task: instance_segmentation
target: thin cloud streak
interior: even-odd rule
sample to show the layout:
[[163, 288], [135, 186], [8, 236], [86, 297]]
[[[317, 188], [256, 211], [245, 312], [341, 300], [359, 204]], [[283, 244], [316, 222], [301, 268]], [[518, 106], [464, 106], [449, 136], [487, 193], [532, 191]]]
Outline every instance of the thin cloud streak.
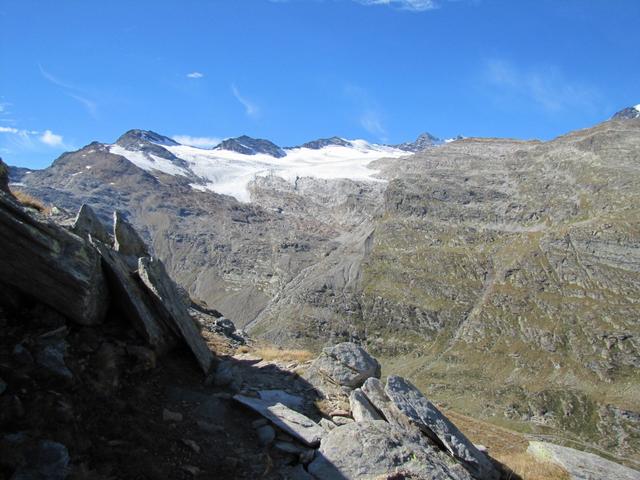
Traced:
[[[350, 0], [356, 3], [366, 6], [385, 6], [407, 11], [416, 12], [422, 12], [439, 8], [439, 3], [435, 0]], [[296, 0], [268, 0], [273, 3], [291, 3]], [[322, 2], [325, 0], [312, 0], [316, 2]]]
[[179, 143], [185, 145], [201, 148], [211, 148], [221, 143], [221, 139], [216, 137], [196, 137], [188, 135], [175, 135], [171, 137]]
[[387, 138], [388, 134], [383, 121], [383, 115], [378, 103], [366, 89], [360, 86], [352, 84], [347, 84], [344, 88], [344, 94], [355, 107], [358, 113], [356, 115], [357, 121], [362, 128], [379, 141], [383, 142], [387, 142]]
[[438, 8], [438, 4], [433, 0], [353, 0], [365, 6], [381, 5], [395, 7], [404, 10], [416, 12], [422, 12]]
[[204, 77], [204, 74], [200, 72], [196, 71], [189, 73], [186, 76], [191, 79], [199, 79]]
[[98, 117], [98, 103], [91, 99], [87, 98], [86, 93], [81, 89], [67, 82], [62, 80], [45, 70], [42, 65], [38, 64], [39, 69], [43, 77], [51, 83], [63, 89], [65, 94], [81, 104], [90, 116], [96, 120]]
[[552, 66], [544, 66], [525, 69], [504, 60], [495, 59], [486, 62], [484, 69], [484, 77], [487, 84], [491, 87], [496, 98], [507, 103], [514, 99], [519, 99], [536, 105], [549, 113], [556, 113], [572, 109], [578, 109], [591, 112], [597, 111], [601, 98], [597, 89], [588, 85], [568, 79], [559, 68]]
[[235, 84], [231, 84], [231, 89], [234, 96], [238, 101], [244, 108], [247, 116], [252, 118], [256, 118], [260, 115], [260, 110], [258, 106], [254, 103], [242, 95], [238, 89]]

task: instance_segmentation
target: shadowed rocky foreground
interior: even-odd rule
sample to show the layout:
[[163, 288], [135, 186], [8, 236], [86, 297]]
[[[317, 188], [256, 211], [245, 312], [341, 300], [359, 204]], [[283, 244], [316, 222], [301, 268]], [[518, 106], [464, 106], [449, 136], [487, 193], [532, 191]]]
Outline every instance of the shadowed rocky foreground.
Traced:
[[[442, 411], [408, 380], [394, 374], [381, 381], [381, 364], [359, 345], [347, 341], [324, 349], [315, 360], [260, 359], [245, 345], [252, 341], [218, 312], [194, 301], [172, 281], [161, 261], [150, 255], [145, 244], [123, 216], [115, 212], [110, 233], [88, 205], [83, 206], [73, 222], [62, 226], [19, 203], [1, 184], [0, 201], [0, 267], [2, 282], [0, 301], [0, 476], [10, 479], [212, 478], [323, 479], [467, 479], [490, 480], [518, 477], [491, 457], [491, 450], [471, 442]], [[568, 450], [558, 446], [547, 459], [562, 465], [556, 478], [593, 478], [591, 471], [610, 471], [623, 480], [639, 478], [637, 472], [594, 456], [585, 475], [582, 461]]]

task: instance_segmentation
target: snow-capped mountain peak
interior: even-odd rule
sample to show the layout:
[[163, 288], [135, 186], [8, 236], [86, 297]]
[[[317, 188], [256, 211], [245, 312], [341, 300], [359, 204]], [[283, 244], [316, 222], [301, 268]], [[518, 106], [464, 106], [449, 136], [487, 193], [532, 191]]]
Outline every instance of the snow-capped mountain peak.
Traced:
[[616, 113], [612, 118], [614, 120], [626, 120], [640, 118], [640, 104], [639, 104], [632, 107], [628, 107]]
[[137, 166], [152, 173], [178, 175], [188, 178], [193, 189], [231, 195], [241, 201], [250, 201], [249, 185], [256, 177], [274, 175], [293, 182], [299, 177], [312, 177], [326, 179], [339, 179], [343, 178], [362, 181], [380, 181], [375, 175], [379, 172], [367, 166], [373, 161], [384, 157], [399, 158], [408, 155], [412, 152], [392, 146], [372, 144], [364, 140], [349, 140], [337, 137], [312, 141], [298, 147], [282, 148], [270, 141], [243, 136], [226, 140], [211, 150], [183, 145], [159, 134], [140, 130], [132, 130], [119, 138], [116, 143], [107, 147], [111, 153], [123, 156]]

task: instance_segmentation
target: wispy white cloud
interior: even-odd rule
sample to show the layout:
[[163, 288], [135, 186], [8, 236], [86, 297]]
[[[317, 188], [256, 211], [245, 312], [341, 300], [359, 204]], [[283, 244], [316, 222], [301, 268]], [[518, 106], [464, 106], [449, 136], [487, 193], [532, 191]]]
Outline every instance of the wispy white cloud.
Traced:
[[398, 8], [404, 10], [419, 12], [431, 10], [438, 8], [438, 4], [433, 0], [353, 0], [364, 5], [384, 5]]
[[360, 86], [352, 84], [349, 84], [344, 87], [344, 93], [346, 97], [355, 107], [355, 118], [361, 127], [378, 141], [387, 142], [387, 130], [384, 124], [382, 110], [378, 103], [368, 90]]
[[258, 106], [254, 103], [242, 95], [236, 85], [232, 83], [231, 89], [234, 96], [238, 101], [244, 107], [246, 115], [252, 118], [257, 118], [260, 114], [260, 110]]
[[221, 142], [221, 138], [211, 137], [197, 137], [186, 135], [175, 135], [171, 138], [184, 145], [187, 145], [200, 148], [211, 148], [217, 145]]
[[506, 102], [511, 102], [515, 99], [521, 100], [531, 103], [548, 112], [553, 113], [576, 108], [586, 111], [593, 111], [597, 109], [601, 96], [596, 88], [587, 84], [567, 78], [565, 74], [557, 67], [548, 65], [531, 68], [522, 68], [508, 61], [495, 59], [486, 62], [484, 69], [484, 77], [489, 86], [493, 88], [492, 94], [497, 98]]
[[8, 127], [0, 126], [0, 133], [8, 134], [13, 137], [13, 143], [23, 149], [31, 149], [40, 144], [53, 148], [69, 148], [64, 142], [63, 136], [55, 133], [48, 129], [43, 132], [35, 130], [20, 129], [12, 127]]
[[186, 76], [191, 79], [199, 79], [204, 77], [204, 75], [203, 73], [196, 71], [195, 71], [188, 73]]
[[45, 130], [39, 138], [41, 142], [49, 146], [54, 147], [58, 147], [63, 146], [63, 137], [60, 135], [54, 133], [50, 130]]
[[89, 97], [86, 92], [70, 83], [55, 76], [43, 68], [42, 65], [38, 65], [41, 73], [44, 78], [51, 83], [62, 89], [66, 95], [80, 103], [85, 109], [90, 116], [94, 119], [98, 117], [98, 103]]
[[[381, 5], [408, 11], [417, 12], [422, 12], [439, 8], [439, 0], [350, 0], [356, 3], [367, 6], [376, 6]], [[268, 0], [273, 3], [289, 3], [296, 0]], [[312, 0], [316, 2], [322, 2], [325, 0]], [[447, 0], [451, 2], [455, 0]]]
[[375, 136], [382, 141], [386, 141], [387, 136], [387, 132], [384, 126], [379, 112], [372, 110], [366, 110], [360, 117], [360, 124], [366, 131]]
[[0, 121], [4, 123], [15, 123], [15, 121], [12, 117], [9, 107], [11, 106], [11, 104], [7, 102], [0, 99]]

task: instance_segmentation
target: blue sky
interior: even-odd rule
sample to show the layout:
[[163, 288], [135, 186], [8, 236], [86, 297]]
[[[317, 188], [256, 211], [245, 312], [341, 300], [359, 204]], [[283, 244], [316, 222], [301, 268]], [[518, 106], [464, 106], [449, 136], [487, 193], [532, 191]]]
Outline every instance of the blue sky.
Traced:
[[640, 102], [640, 1], [634, 0], [169, 0], [1, 0], [0, 5], [0, 155], [10, 164], [43, 168], [65, 150], [78, 148], [94, 140], [110, 143], [129, 128], [148, 129], [200, 145], [212, 144], [216, 139], [245, 134], [270, 139], [284, 147], [331, 135], [393, 143], [409, 140], [426, 130], [438, 136], [497, 136], [546, 139], [605, 120], [617, 110]]

